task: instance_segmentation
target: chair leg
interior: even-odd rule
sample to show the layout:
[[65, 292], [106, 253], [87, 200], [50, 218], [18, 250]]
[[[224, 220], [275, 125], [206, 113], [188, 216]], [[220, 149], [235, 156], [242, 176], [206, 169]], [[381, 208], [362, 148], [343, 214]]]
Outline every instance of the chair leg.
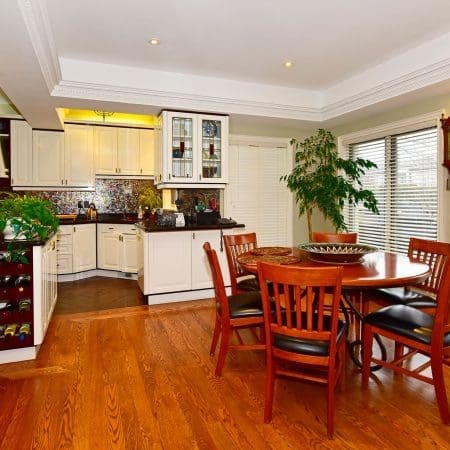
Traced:
[[327, 391], [327, 430], [328, 438], [331, 439], [333, 438], [334, 430], [335, 405], [335, 386], [336, 382], [335, 379], [336, 373], [334, 369], [330, 370], [328, 378]]
[[265, 395], [264, 420], [265, 423], [269, 423], [272, 419], [273, 400], [274, 394], [274, 387], [275, 379], [274, 364], [272, 356], [267, 356], [266, 361], [266, 372]]
[[210, 349], [210, 354], [212, 357], [215, 353], [216, 348], [220, 334], [221, 330], [221, 324], [219, 320], [217, 314], [215, 318], [215, 323], [214, 327], [213, 336]]
[[368, 325], [363, 325], [363, 341], [362, 354], [363, 358], [362, 369], [362, 388], [368, 388], [368, 383], [370, 372], [370, 365], [372, 356], [373, 334], [371, 327]]
[[220, 348], [216, 367], [215, 374], [216, 376], [220, 377], [222, 372], [223, 367], [225, 362], [226, 355], [228, 351], [229, 342], [230, 338], [230, 328], [227, 326], [223, 327], [222, 325], [222, 332], [220, 344]]
[[431, 367], [436, 398], [441, 418], [444, 424], [449, 425], [450, 423], [450, 416], [448, 403], [443, 371], [443, 364], [441, 359], [431, 357]]
[[339, 356], [340, 360], [339, 362], [341, 366], [340, 371], [340, 386], [342, 391], [345, 391], [346, 387], [346, 372], [347, 350], [347, 344], [344, 338], [344, 342], [341, 345], [340, 354]]
[[405, 349], [405, 346], [399, 342], [396, 342], [394, 348], [394, 360], [396, 361], [402, 357]]

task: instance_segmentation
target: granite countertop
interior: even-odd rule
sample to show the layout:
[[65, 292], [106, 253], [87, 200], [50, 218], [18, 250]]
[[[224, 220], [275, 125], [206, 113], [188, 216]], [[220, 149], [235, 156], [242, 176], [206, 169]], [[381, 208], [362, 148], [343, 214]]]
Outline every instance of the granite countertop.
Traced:
[[238, 224], [204, 225], [187, 224], [185, 227], [178, 227], [158, 226], [154, 223], [147, 220], [139, 220], [136, 214], [122, 215], [124, 214], [99, 214], [96, 219], [92, 220], [87, 219], [85, 215], [80, 215], [75, 218], [65, 219], [60, 219], [60, 225], [84, 224], [93, 223], [129, 224], [135, 224], [140, 228], [146, 232], [175, 231], [198, 230], [211, 230], [218, 229], [241, 228], [246, 226], [243, 224]]
[[236, 223], [232, 224], [202, 225], [194, 225], [190, 224], [183, 227], [170, 227], [166, 226], [162, 227], [150, 222], [146, 221], [136, 222], [136, 226], [146, 232], [169, 232], [184, 231], [207, 230], [215, 230], [237, 228], [242, 228], [246, 225]]
[[138, 221], [137, 214], [130, 214], [126, 215], [120, 214], [98, 214], [97, 218], [93, 220], [87, 218], [86, 215], [79, 215], [74, 218], [67, 219], [63, 218], [59, 219], [61, 225], [81, 224], [94, 223], [105, 223], [128, 224], [133, 224]]

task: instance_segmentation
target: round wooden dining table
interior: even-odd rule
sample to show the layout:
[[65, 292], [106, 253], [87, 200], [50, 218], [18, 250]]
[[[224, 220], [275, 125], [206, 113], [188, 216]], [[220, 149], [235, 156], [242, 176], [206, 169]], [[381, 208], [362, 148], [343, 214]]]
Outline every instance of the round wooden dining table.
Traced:
[[[364, 292], [379, 288], [411, 286], [426, 280], [431, 273], [428, 264], [413, 261], [408, 256], [394, 253], [378, 251], [363, 256], [359, 262], [350, 264], [332, 264], [343, 266], [343, 274], [342, 283], [344, 303], [341, 310], [349, 324], [349, 316], [346, 312], [346, 304], [351, 309], [359, 320], [356, 327], [354, 340], [349, 341], [349, 353], [355, 364], [361, 367], [361, 350], [362, 346], [360, 321], [368, 311], [369, 302], [364, 300]], [[238, 262], [244, 270], [250, 273], [257, 273], [257, 261], [264, 261], [301, 267], [321, 267], [331, 264], [311, 260], [307, 252], [295, 247], [289, 249], [289, 254], [284, 254], [285, 258], [264, 253], [264, 247], [260, 247], [251, 251], [243, 253], [236, 258]], [[379, 348], [381, 359], [386, 360], [386, 349], [380, 337], [376, 335], [375, 340]], [[371, 366], [372, 371], [380, 369], [381, 365]]]
[[[426, 279], [430, 274], [430, 270], [428, 265], [410, 260], [409, 256], [393, 253], [378, 251], [365, 255], [359, 263], [343, 264], [343, 272], [342, 287], [346, 289], [373, 289], [385, 287], [395, 287], [418, 284]], [[269, 255], [254, 254], [254, 250], [243, 253], [237, 257], [237, 261], [245, 271], [252, 273], [257, 273], [257, 261], [265, 261], [277, 263], [276, 259]], [[292, 247], [288, 256], [296, 257], [298, 260], [288, 265], [294, 266], [321, 267], [331, 264], [313, 261], [309, 258], [307, 252], [298, 248]], [[262, 252], [263, 246], [258, 249]]]

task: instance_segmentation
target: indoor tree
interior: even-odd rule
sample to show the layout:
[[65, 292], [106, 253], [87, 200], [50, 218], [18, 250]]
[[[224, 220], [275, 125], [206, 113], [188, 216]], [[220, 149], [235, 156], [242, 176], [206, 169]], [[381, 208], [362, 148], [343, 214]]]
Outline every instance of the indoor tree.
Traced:
[[294, 193], [300, 216], [306, 214], [309, 238], [311, 242], [312, 234], [311, 218], [313, 209], [317, 208], [333, 225], [337, 232], [346, 231], [347, 227], [343, 213], [345, 202], [352, 204], [362, 203], [364, 207], [378, 215], [377, 201], [373, 193], [369, 190], [364, 189], [360, 180], [365, 171], [371, 168], [378, 167], [372, 161], [359, 158], [355, 160], [341, 158], [338, 154], [333, 134], [329, 131], [319, 128], [316, 134], [307, 138], [302, 142], [298, 142], [295, 138], [290, 141], [295, 153], [295, 166], [290, 174], [282, 176], [281, 180], [286, 181], [288, 188]]

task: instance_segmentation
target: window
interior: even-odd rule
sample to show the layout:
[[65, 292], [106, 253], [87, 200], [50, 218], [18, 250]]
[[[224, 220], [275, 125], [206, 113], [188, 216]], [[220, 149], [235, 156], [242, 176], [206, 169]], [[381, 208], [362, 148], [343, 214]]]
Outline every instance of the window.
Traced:
[[354, 142], [342, 138], [343, 150], [348, 157], [368, 159], [376, 163], [378, 168], [369, 170], [362, 179], [363, 187], [373, 191], [378, 201], [380, 215], [374, 215], [361, 205], [347, 207], [345, 211], [346, 221], [350, 230], [358, 232], [359, 242], [373, 245], [383, 250], [395, 252], [406, 253], [410, 237], [418, 237], [437, 241], [438, 230], [438, 125], [417, 128], [421, 124], [415, 124], [416, 129], [378, 136], [364, 141], [359, 139]]

